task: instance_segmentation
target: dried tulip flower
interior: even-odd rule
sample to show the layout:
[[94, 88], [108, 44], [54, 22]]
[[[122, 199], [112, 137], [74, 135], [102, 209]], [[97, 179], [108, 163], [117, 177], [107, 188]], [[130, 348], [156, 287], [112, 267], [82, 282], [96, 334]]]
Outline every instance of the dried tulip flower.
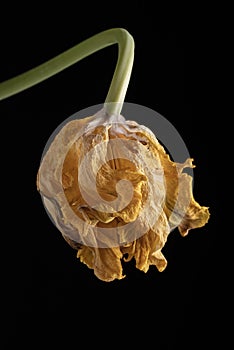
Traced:
[[[45, 205], [64, 238], [71, 246], [77, 250], [77, 257], [90, 268], [94, 270], [95, 276], [104, 281], [110, 281], [123, 278], [122, 260], [129, 261], [134, 257], [138, 269], [147, 272], [150, 265], [155, 265], [159, 271], [163, 271], [168, 263], [161, 251], [170, 232], [177, 226], [182, 236], [186, 236], [190, 229], [203, 226], [208, 220], [209, 212], [207, 207], [202, 207], [194, 200], [192, 192], [192, 177], [182, 170], [187, 167], [193, 167], [192, 159], [188, 159], [182, 164], [174, 163], [164, 149], [150, 129], [133, 121], [127, 121], [121, 114], [117, 117], [107, 115], [104, 109], [93, 116], [68, 122], [55, 137], [42, 160], [38, 175], [37, 184]], [[178, 195], [179, 185], [183, 192]]]
[[90, 268], [99, 279], [107, 282], [124, 278], [122, 263], [135, 259], [136, 268], [146, 273], [151, 265], [155, 265], [160, 272], [167, 267], [167, 261], [162, 252], [169, 234], [177, 227], [182, 236], [188, 235], [189, 230], [204, 226], [209, 221], [209, 207], [201, 206], [193, 199], [192, 186], [192, 177], [183, 171], [186, 168], [194, 168], [193, 159], [189, 158], [180, 164], [172, 160], [151, 130], [133, 120], [126, 120], [121, 112], [132, 69], [134, 52], [134, 40], [127, 31], [118, 27], [99, 33], [51, 60], [27, 72], [0, 84], [0, 99], [7, 98], [44, 80], [100, 49], [115, 43], [119, 45], [119, 54], [115, 72], [103, 108], [93, 115], [80, 119], [69, 120], [56, 134], [42, 158], [37, 175], [37, 187], [46, 210], [66, 241], [77, 251], [77, 257]]

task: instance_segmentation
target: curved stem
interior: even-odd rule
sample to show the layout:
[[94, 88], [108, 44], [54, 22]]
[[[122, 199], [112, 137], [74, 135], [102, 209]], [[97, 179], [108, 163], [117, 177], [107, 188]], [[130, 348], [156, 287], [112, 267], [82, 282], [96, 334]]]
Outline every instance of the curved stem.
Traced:
[[129, 82], [131, 74], [134, 56], [134, 41], [131, 35], [125, 29], [119, 28], [114, 28], [102, 32], [87, 39], [52, 59], [26, 72], [1, 83], [0, 84], [0, 100], [4, 99], [18, 93], [39, 83], [67, 68], [73, 64], [79, 61], [97, 51], [113, 44], [118, 44], [118, 58], [115, 70], [104, 105], [107, 113], [110, 114], [119, 114], [122, 108]]

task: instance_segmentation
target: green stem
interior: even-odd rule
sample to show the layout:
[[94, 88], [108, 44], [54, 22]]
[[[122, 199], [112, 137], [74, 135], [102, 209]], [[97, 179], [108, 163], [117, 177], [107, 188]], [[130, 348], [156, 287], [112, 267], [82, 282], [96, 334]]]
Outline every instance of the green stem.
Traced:
[[131, 35], [125, 29], [119, 28], [114, 28], [102, 32], [87, 39], [61, 54], [50, 60], [26, 72], [1, 83], [0, 84], [0, 100], [4, 99], [18, 93], [39, 83], [67, 68], [73, 64], [79, 61], [97, 51], [113, 44], [118, 44], [118, 58], [115, 70], [104, 105], [108, 114], [119, 114], [122, 108], [129, 82], [131, 74], [134, 56], [134, 41]]

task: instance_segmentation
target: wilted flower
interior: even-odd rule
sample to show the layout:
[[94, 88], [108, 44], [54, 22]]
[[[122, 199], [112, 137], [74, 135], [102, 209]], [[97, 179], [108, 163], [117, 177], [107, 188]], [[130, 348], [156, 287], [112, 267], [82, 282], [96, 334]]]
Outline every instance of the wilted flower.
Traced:
[[188, 159], [182, 164], [175, 163], [171, 159], [150, 129], [133, 121], [128, 121], [122, 116], [108, 118], [103, 110], [93, 116], [78, 120], [71, 120], [62, 128], [54, 138], [43, 158], [38, 172], [37, 186], [47, 210], [66, 241], [77, 251], [77, 257], [90, 268], [94, 270], [95, 275], [104, 282], [124, 278], [121, 261], [129, 261], [134, 257], [137, 269], [147, 272], [150, 265], [155, 265], [160, 272], [166, 268], [167, 262], [162, 251], [170, 232], [177, 226], [182, 236], [186, 236], [190, 229], [201, 227], [206, 224], [209, 218], [209, 211], [207, 207], [202, 207], [194, 200], [192, 192], [192, 177], [183, 171], [186, 167], [193, 168], [192, 159]]

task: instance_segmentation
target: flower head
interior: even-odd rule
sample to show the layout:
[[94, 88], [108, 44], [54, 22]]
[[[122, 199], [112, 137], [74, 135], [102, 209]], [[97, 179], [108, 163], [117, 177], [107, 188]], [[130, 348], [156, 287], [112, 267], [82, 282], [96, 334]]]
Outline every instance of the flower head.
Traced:
[[43, 158], [38, 172], [37, 185], [45, 206], [64, 238], [77, 252], [77, 257], [90, 268], [94, 270], [95, 276], [104, 281], [110, 281], [123, 278], [122, 260], [129, 261], [134, 258], [137, 268], [147, 273], [150, 265], [155, 265], [159, 271], [163, 271], [167, 265], [167, 261], [162, 252], [168, 236], [176, 226], [183, 237], [187, 235], [190, 229], [201, 227], [207, 223], [210, 214], [208, 208], [198, 204], [193, 197], [192, 188], [192, 177], [183, 171], [186, 167], [193, 168], [193, 159], [189, 158], [182, 164], [173, 162], [150, 129], [133, 121], [128, 121], [122, 115], [108, 117], [102, 109], [97, 115], [82, 119], [69, 121], [59, 132], [55, 137]]

